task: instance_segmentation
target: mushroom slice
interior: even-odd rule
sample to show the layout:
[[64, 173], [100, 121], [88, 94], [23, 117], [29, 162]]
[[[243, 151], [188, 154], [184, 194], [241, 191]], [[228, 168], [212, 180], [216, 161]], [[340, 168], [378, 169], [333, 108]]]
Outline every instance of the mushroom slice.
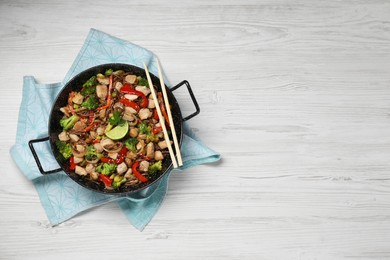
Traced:
[[72, 144], [72, 153], [74, 156], [75, 157], [79, 157], [83, 158], [86, 153], [86, 145], [80, 144]]
[[102, 146], [103, 149], [108, 152], [112, 152], [113, 153], [118, 152], [122, 149], [123, 145], [121, 142], [115, 142], [107, 137], [100, 142]]

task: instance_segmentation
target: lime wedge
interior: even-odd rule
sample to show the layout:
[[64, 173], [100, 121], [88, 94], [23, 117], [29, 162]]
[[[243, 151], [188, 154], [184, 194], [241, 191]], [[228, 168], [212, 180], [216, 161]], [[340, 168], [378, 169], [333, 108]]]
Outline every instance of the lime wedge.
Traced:
[[125, 137], [127, 133], [129, 128], [128, 123], [127, 121], [124, 121], [124, 123], [117, 126], [111, 129], [111, 130], [106, 133], [105, 133], [107, 137], [113, 140], [117, 140], [121, 139]]

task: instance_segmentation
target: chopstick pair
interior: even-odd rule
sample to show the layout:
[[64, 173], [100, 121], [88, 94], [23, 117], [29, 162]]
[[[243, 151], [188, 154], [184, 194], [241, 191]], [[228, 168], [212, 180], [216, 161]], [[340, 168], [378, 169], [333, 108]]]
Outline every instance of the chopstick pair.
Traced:
[[171, 157], [174, 168], [176, 168], [183, 165], [181, 154], [174, 125], [169, 102], [167, 95], [166, 89], [162, 73], [158, 59], [157, 60], [157, 64], [160, 82], [161, 88], [163, 95], [164, 103], [167, 113], [174, 144], [177, 155], [177, 161], [174, 153], [172, 148], [165, 124], [165, 120], [162, 114], [158, 101], [149, 72], [144, 62], [144, 66], [147, 78], [150, 88], [151, 92], [159, 118], [159, 121], [163, 131], [165, 140]]

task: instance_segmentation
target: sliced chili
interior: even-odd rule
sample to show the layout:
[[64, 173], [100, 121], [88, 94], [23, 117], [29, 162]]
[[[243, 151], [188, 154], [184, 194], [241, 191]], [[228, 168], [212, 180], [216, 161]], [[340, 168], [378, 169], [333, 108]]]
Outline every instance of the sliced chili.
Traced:
[[70, 157], [70, 165], [69, 169], [71, 170], [75, 170], [76, 166], [76, 164], [74, 162], [74, 157], [72, 157], [74, 156]]
[[114, 159], [106, 157], [102, 157], [100, 160], [105, 163], [112, 163], [121, 164], [124, 160], [128, 150], [126, 147], [123, 147], [120, 152], [119, 151], [116, 159]]
[[118, 101], [121, 103], [125, 105], [126, 106], [131, 107], [136, 110], [138, 110], [136, 111], [140, 110], [140, 106], [136, 103], [133, 101], [129, 100], [126, 98], [122, 98]]
[[137, 169], [140, 163], [141, 162], [137, 161], [132, 165], [132, 172], [136, 178], [142, 182], [146, 182], [149, 180], [139, 172], [138, 169]]
[[99, 175], [99, 180], [103, 182], [106, 185], [104, 186], [110, 187], [113, 181], [113, 180], [109, 178], [111, 177], [102, 174]]
[[127, 84], [125, 84], [120, 90], [120, 92], [127, 94], [137, 95], [137, 96], [141, 97], [142, 101], [141, 100], [140, 105], [142, 108], [146, 108], [148, 105], [148, 99], [145, 95], [145, 94], [140, 91], [134, 90], [136, 89], [131, 89], [130, 87], [126, 87]]

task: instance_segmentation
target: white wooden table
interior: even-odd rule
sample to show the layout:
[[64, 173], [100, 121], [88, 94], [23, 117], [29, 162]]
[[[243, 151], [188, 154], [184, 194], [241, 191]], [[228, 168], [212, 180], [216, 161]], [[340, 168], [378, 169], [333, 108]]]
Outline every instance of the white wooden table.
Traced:
[[[367, 1], [258, 0], [230, 1], [109, 1], [21, 1], [1, 0], [0, 5], [0, 112], [0, 147], [1, 169], [0, 194], [0, 259], [340, 259], [390, 259], [390, 2], [385, 0]], [[222, 154], [222, 161], [216, 164], [200, 166], [172, 176], [167, 197], [159, 212], [142, 233], [132, 227], [115, 204], [108, 204], [79, 215], [55, 228], [50, 226], [33, 185], [23, 176], [9, 156], [9, 149], [14, 143], [24, 75], [33, 75], [45, 83], [61, 81], [71, 65], [91, 27], [98, 29], [148, 48], [158, 55], [171, 82], [190, 81], [201, 107], [201, 114], [189, 123], [205, 143]], [[188, 104], [183, 104], [183, 111], [192, 109]]]

